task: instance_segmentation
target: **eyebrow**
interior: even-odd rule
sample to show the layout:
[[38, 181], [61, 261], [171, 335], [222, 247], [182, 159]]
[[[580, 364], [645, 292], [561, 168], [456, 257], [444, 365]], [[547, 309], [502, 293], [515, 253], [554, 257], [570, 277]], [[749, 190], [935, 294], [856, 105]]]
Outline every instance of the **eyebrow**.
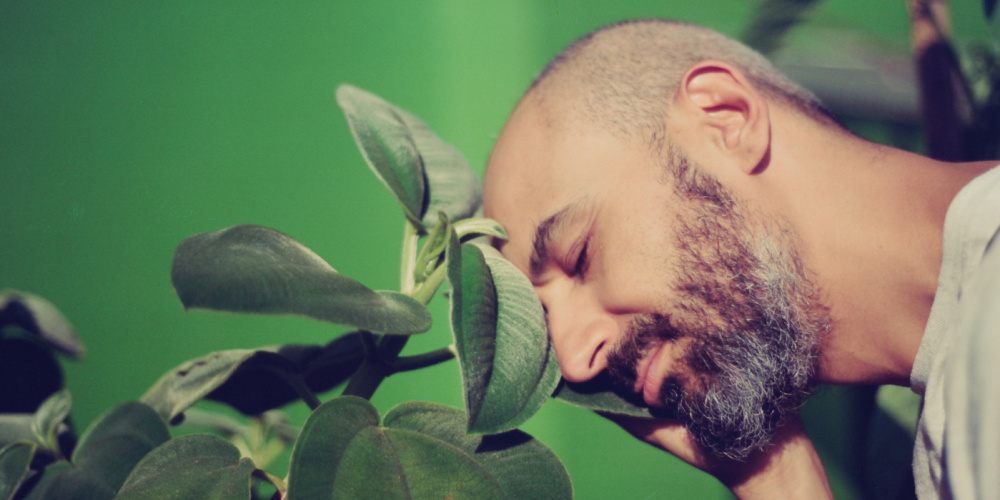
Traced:
[[548, 260], [549, 249], [553, 241], [579, 208], [580, 200], [568, 204], [561, 209], [541, 221], [536, 228], [532, 244], [532, 251], [529, 262], [530, 276], [534, 278], [541, 274]]

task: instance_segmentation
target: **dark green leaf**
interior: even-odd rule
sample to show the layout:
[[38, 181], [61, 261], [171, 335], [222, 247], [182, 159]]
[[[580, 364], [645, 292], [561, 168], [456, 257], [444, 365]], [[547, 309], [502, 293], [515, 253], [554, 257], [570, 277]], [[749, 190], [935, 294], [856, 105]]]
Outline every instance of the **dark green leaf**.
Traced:
[[76, 472], [84, 474], [107, 491], [116, 493], [136, 464], [153, 449], [170, 439], [170, 434], [166, 424], [152, 408], [139, 402], [127, 402], [105, 413], [94, 422], [83, 435], [74, 453], [72, 461]]
[[503, 498], [499, 484], [470, 456], [455, 446], [433, 437], [409, 430], [378, 427], [378, 412], [365, 400], [351, 396], [334, 399], [315, 410], [307, 421], [293, 452], [289, 476], [288, 500], [324, 498]]
[[176, 292], [186, 308], [203, 308], [236, 312], [279, 314], [297, 314], [333, 323], [350, 325], [378, 333], [411, 334], [427, 331], [431, 325], [431, 316], [425, 306], [405, 295], [389, 291], [375, 292], [356, 281], [336, 272], [331, 266], [305, 246], [282, 232], [259, 226], [241, 225], [188, 237], [178, 247], [174, 256], [171, 277]]
[[63, 387], [63, 373], [52, 349], [36, 339], [14, 337], [10, 338], [0, 338], [0, 381], [0, 413], [34, 413], [43, 401]]
[[0, 295], [0, 330], [9, 325], [15, 325], [37, 335], [51, 346], [75, 358], [79, 358], [85, 355], [85, 351], [72, 326], [61, 312], [53, 305], [41, 297], [28, 293], [11, 290], [1, 290]]
[[438, 137], [416, 116], [389, 103], [369, 92], [347, 85], [341, 85], [337, 91], [337, 100], [344, 111], [356, 141], [370, 167], [400, 202], [408, 218], [419, 226], [432, 227], [437, 221], [438, 212], [444, 212], [452, 221], [470, 217], [482, 203], [480, 181], [459, 151]]
[[0, 500], [10, 500], [18, 489], [28, 472], [37, 444], [32, 442], [17, 442], [4, 446], [0, 446]]
[[59, 426], [64, 422], [69, 415], [72, 404], [72, 399], [67, 389], [56, 393], [44, 401], [35, 414], [32, 426], [33, 433], [40, 443], [51, 449], [59, 449], [57, 438]]
[[549, 397], [559, 381], [559, 370], [549, 343], [541, 304], [528, 279], [492, 248], [466, 244], [458, 245], [456, 236], [451, 243], [448, 254], [448, 276], [453, 288], [451, 296], [451, 324], [464, 385], [466, 406], [469, 412], [469, 431], [495, 433], [515, 428], [536, 413]]
[[[355, 372], [366, 354], [359, 335], [352, 333], [340, 337], [325, 346], [293, 345], [280, 346], [276, 352], [287, 359], [295, 368], [295, 372], [304, 379], [306, 386], [315, 393], [323, 393], [342, 383]], [[275, 371], [271, 365], [255, 363], [243, 363], [224, 383], [206, 396], [209, 399], [225, 403], [246, 415], [256, 415], [300, 399], [299, 393], [295, 391], [283, 375]]]
[[653, 417], [646, 405], [636, 398], [626, 399], [614, 391], [611, 384], [603, 374], [587, 382], [581, 383], [568, 383], [562, 380], [553, 396], [565, 402], [581, 407], [596, 411], [644, 417]]
[[22, 491], [30, 491], [27, 495], [21, 497], [22, 492], [18, 492], [20, 500], [45, 500], [69, 498], [73, 498], [73, 500], [93, 500], [93, 497], [84, 493], [85, 496], [79, 497], [68, 496], [61, 494], [63, 493], [55, 483], [61, 477], [71, 469], [71, 465], [67, 462], [61, 461], [47, 467], [38, 475], [31, 478], [23, 483], [21, 487]]
[[408, 126], [401, 115], [399, 109], [375, 95], [349, 85], [341, 85], [336, 92], [337, 101], [345, 114], [352, 133], [367, 163], [375, 174], [387, 187], [403, 208], [408, 219], [419, 226], [425, 197], [425, 180], [422, 161]]
[[170, 499], [183, 500], [198, 498], [208, 498], [222, 500], [247, 500], [251, 498], [250, 479], [255, 467], [250, 459], [240, 457], [240, 452], [231, 444], [216, 436], [200, 434], [194, 434], [171, 440], [152, 451], [136, 465], [116, 496], [115, 500], [145, 500], [149, 499], [166, 500]]
[[422, 221], [425, 227], [432, 227], [437, 221], [437, 213], [444, 212], [453, 222], [472, 216], [481, 204], [481, 184], [476, 174], [472, 171], [463, 155], [455, 148], [434, 134], [425, 123], [410, 113], [398, 109], [399, 115], [409, 130], [413, 142], [422, 161], [427, 192], [426, 202], [421, 211]]
[[996, 7], [997, 3], [997, 0], [983, 0], [984, 14], [987, 20], [991, 20], [995, 12]]
[[431, 436], [453, 445], [472, 457], [501, 485], [505, 499], [553, 499], [572, 498], [572, 486], [568, 473], [560, 460], [549, 448], [526, 433], [516, 430], [488, 436], [467, 434], [465, 430], [467, 418], [463, 411], [433, 403], [410, 401], [396, 406], [386, 414], [384, 421], [386, 427], [410, 430]]
[[257, 368], [265, 368], [277, 373], [289, 373], [294, 375], [298, 369], [286, 358], [273, 352], [262, 350], [244, 350], [240, 349], [217, 352], [185, 363], [172, 370], [160, 378], [139, 400], [150, 406], [167, 422], [171, 422], [180, 414], [224, 383], [244, 364]]

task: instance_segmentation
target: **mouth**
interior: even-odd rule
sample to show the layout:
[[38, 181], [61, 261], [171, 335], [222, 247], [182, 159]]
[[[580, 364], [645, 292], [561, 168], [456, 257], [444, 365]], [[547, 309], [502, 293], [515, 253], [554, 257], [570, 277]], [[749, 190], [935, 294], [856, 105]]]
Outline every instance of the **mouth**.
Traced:
[[640, 361], [636, 368], [637, 376], [633, 390], [637, 393], [641, 394], [643, 399], [648, 406], [653, 408], [663, 406], [660, 398], [660, 394], [663, 381], [662, 372], [660, 367], [664, 352], [664, 347], [666, 342], [660, 344], [652, 351], [651, 355]]

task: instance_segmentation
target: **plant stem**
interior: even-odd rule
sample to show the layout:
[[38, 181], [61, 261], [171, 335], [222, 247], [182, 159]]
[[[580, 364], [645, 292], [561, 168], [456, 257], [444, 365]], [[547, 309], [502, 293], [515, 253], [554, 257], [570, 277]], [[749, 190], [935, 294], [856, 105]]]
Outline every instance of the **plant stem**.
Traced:
[[417, 227], [411, 222], [408, 219], [405, 223], [401, 261], [400, 288], [402, 293], [407, 293], [414, 288], [415, 284], [413, 273], [417, 258], [417, 251], [419, 239], [419, 232]]
[[351, 395], [370, 399], [375, 390], [387, 376], [393, 372], [391, 366], [396, 360], [409, 338], [408, 336], [398, 335], [385, 335], [380, 339], [378, 347], [379, 357], [366, 359], [351, 378], [341, 395]]
[[312, 411], [320, 406], [321, 402], [312, 390], [307, 385], [301, 375], [293, 374], [280, 370], [275, 370], [299, 395]]
[[392, 373], [396, 373], [420, 369], [435, 365], [452, 359], [456, 357], [456, 352], [453, 344], [444, 348], [418, 355], [402, 357], [398, 358], [392, 366]]
[[447, 272], [447, 268], [446, 264], [442, 264], [434, 270], [430, 276], [414, 290], [411, 296], [423, 304], [428, 304], [443, 281]]

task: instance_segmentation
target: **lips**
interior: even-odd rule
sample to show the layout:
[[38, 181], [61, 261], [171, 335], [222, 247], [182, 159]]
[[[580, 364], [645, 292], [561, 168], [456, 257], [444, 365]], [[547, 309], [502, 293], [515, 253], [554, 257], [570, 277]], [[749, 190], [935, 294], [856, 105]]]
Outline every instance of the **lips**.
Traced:
[[634, 389], [637, 393], [641, 392], [643, 398], [647, 405], [651, 407], [658, 407], [663, 405], [660, 399], [660, 392], [663, 382], [662, 372], [660, 367], [664, 353], [664, 347], [666, 343], [661, 343], [652, 351], [651, 355], [640, 361], [637, 367], [637, 377]]

